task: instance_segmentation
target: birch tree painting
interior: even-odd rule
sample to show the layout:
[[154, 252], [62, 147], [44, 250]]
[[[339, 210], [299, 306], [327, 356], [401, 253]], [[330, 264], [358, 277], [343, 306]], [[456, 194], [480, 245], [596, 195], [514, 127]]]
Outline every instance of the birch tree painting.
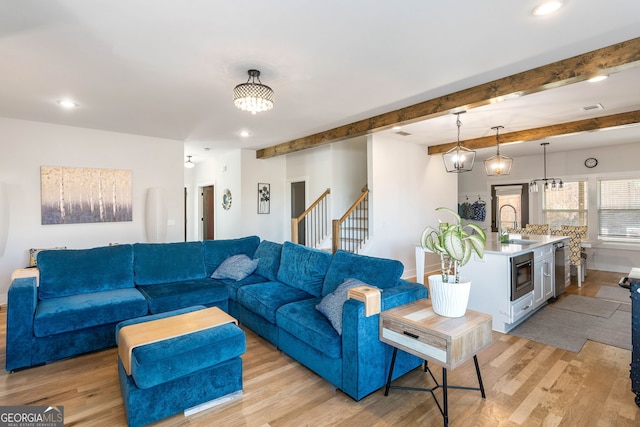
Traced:
[[62, 224], [108, 222], [132, 221], [132, 172], [127, 170], [84, 168], [41, 166], [41, 212], [42, 224]]

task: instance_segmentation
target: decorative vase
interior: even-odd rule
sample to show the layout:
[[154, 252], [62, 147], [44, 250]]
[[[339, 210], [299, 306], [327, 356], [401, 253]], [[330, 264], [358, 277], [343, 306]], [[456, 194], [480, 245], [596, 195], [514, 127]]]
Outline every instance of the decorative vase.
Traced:
[[441, 275], [432, 275], [428, 277], [429, 285], [429, 291], [433, 309], [436, 314], [447, 317], [461, 317], [465, 315], [469, 297], [471, 282], [463, 278], [460, 279], [460, 283], [453, 283], [455, 277], [449, 277], [449, 282], [443, 282]]

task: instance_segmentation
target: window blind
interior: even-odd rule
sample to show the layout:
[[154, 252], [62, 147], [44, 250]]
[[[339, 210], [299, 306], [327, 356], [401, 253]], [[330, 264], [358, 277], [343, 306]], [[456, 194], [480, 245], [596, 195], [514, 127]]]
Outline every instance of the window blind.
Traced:
[[598, 210], [599, 220], [599, 234], [601, 238], [607, 238], [620, 239], [640, 242], [640, 178], [635, 178], [631, 179], [599, 180], [599, 206]]

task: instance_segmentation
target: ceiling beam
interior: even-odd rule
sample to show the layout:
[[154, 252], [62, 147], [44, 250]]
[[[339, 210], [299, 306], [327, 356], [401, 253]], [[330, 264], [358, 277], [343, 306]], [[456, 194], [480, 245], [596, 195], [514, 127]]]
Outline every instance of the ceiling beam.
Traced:
[[[552, 125], [531, 129], [500, 134], [500, 143], [532, 141], [546, 138], [554, 136], [591, 131], [627, 125], [640, 123], [640, 110], [594, 118]], [[496, 143], [496, 135], [465, 140], [461, 143], [465, 148], [474, 149], [478, 149], [490, 147], [495, 147]], [[429, 155], [444, 153], [457, 145], [457, 141], [427, 147]]]
[[556, 88], [583, 81], [596, 75], [619, 72], [640, 65], [640, 37], [546, 65], [443, 96], [308, 136], [296, 139], [256, 151], [256, 158], [268, 158], [286, 154], [387, 129], [393, 126], [407, 124], [463, 110], [468, 110], [513, 97], [526, 95]]

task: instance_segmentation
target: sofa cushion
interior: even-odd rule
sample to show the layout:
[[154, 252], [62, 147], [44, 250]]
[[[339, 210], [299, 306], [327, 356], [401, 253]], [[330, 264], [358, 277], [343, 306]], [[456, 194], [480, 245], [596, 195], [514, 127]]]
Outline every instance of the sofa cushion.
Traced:
[[277, 281], [277, 276], [280, 265], [282, 249], [282, 244], [266, 241], [261, 241], [253, 257], [259, 260], [257, 270], [256, 268], [256, 273], [272, 281]]
[[91, 293], [92, 294], [81, 294], [40, 301], [37, 306], [34, 321], [34, 335], [38, 337], [45, 337], [71, 331], [75, 331], [99, 325], [104, 325], [147, 314], [148, 310], [147, 303], [143, 295], [134, 288], [130, 288]]
[[236, 300], [246, 308], [262, 317], [274, 325], [276, 321], [276, 311], [282, 306], [291, 302], [312, 298], [312, 296], [301, 290], [284, 284], [279, 282], [267, 282], [263, 283], [248, 285], [239, 288]]
[[211, 278], [218, 279], [230, 279], [238, 281], [246, 278], [256, 270], [258, 263], [258, 259], [253, 259], [244, 254], [238, 254], [240, 255], [235, 255], [228, 258], [215, 270], [211, 276]]
[[336, 290], [324, 296], [315, 308], [329, 320], [340, 336], [342, 333], [342, 316], [344, 303], [348, 298], [348, 290], [359, 286], [366, 286], [370, 288], [376, 288], [356, 279], [346, 279]]
[[237, 293], [240, 288], [246, 285], [253, 284], [268, 282], [269, 280], [264, 277], [254, 273], [243, 279], [237, 281], [230, 279], [211, 279], [226, 286], [229, 292], [229, 299], [237, 302]]
[[283, 305], [277, 312], [276, 317], [276, 322], [277, 326], [291, 335], [304, 340], [306, 344], [312, 347], [331, 358], [340, 358], [342, 355], [342, 342], [341, 338], [329, 321], [325, 316], [314, 308], [320, 301], [319, 297]]
[[382, 289], [393, 287], [397, 284], [404, 270], [404, 266], [400, 261], [382, 258], [371, 257], [339, 250], [334, 254], [325, 277], [322, 289], [322, 297], [334, 291], [346, 278], [354, 278], [362, 281], [369, 285]]
[[229, 293], [226, 287], [222, 284], [210, 278], [187, 280], [176, 282], [142, 286], [138, 288], [143, 295], [147, 299], [150, 313], [160, 313], [178, 309], [195, 305], [218, 306], [226, 310]]
[[332, 257], [330, 253], [290, 242], [285, 242], [283, 245], [280, 267], [277, 275], [278, 281], [304, 291], [314, 296], [321, 297], [323, 281]]
[[202, 242], [179, 242], [177, 243], [138, 243], [133, 245], [134, 251], [134, 278], [136, 285], [148, 285], [206, 278], [204, 263]]
[[119, 245], [77, 250], [46, 250], [38, 253], [38, 267], [40, 271], [40, 279], [38, 293], [40, 299], [56, 298], [80, 294], [89, 294], [97, 292], [134, 287], [133, 278], [133, 253], [131, 245]]
[[244, 254], [252, 259], [260, 241], [259, 237], [255, 236], [233, 239], [209, 240], [203, 241], [205, 267], [207, 278], [214, 272], [222, 262], [233, 255]]

